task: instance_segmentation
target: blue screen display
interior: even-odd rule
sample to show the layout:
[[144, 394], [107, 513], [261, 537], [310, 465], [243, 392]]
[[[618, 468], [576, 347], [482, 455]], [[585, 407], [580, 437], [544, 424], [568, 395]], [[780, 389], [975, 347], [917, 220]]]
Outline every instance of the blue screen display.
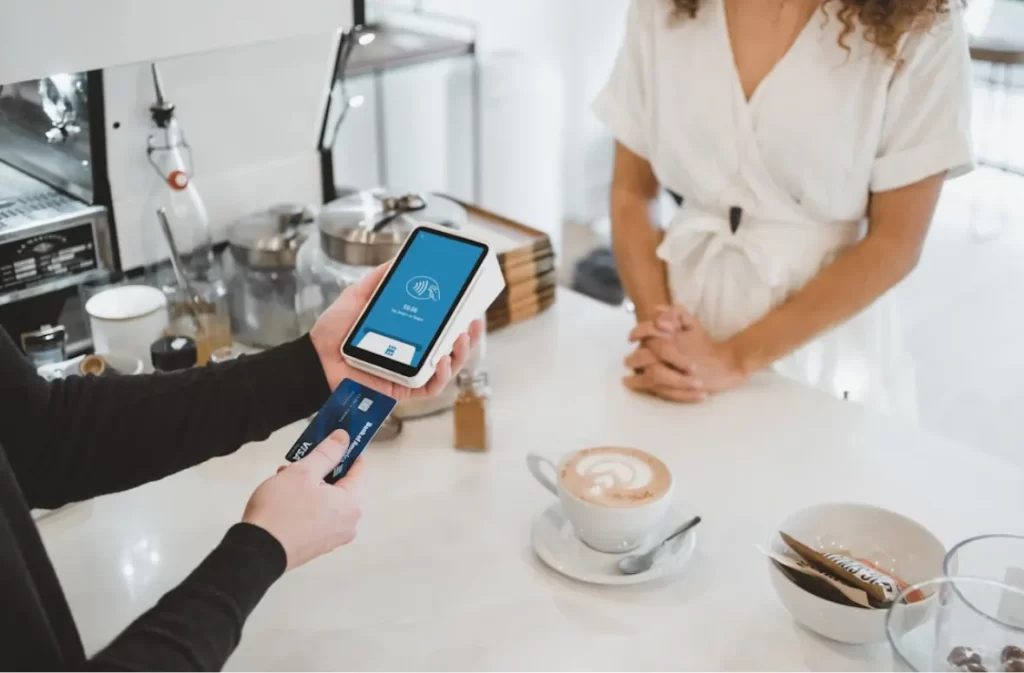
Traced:
[[486, 250], [479, 245], [421, 229], [414, 236], [369, 310], [351, 342], [356, 347], [419, 370], [424, 356]]

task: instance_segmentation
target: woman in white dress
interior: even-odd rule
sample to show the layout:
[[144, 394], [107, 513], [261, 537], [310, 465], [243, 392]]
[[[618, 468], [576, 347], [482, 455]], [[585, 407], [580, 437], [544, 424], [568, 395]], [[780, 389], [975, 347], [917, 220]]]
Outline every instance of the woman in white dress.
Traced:
[[[628, 387], [671, 400], [693, 402], [742, 384], [751, 373], [770, 366], [805, 383], [892, 413], [915, 414], [914, 373], [885, 293], [912, 271], [920, 254], [944, 180], [971, 169], [970, 110], [970, 62], [960, 6], [945, 0], [631, 0], [624, 43], [608, 83], [593, 107], [617, 140], [611, 207], [614, 249], [623, 283], [637, 310], [638, 324], [630, 338], [639, 345], [628, 359]], [[662, 187], [681, 198], [683, 203], [664, 229], [652, 222], [651, 205]]]

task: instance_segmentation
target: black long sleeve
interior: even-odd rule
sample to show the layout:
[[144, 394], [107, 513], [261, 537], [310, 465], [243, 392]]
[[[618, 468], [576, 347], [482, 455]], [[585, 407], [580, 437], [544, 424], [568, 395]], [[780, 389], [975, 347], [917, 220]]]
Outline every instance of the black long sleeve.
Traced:
[[89, 661], [88, 667], [93, 670], [132, 670], [207, 671], [221, 669], [240, 640], [243, 624], [265, 592], [283, 573], [286, 567], [286, 555], [279, 542], [263, 529], [247, 524], [237, 524], [229, 530], [222, 542], [183, 583], [162, 597], [158, 604], [134, 622], [107, 647]]
[[234, 450], [245, 443], [266, 438], [271, 432], [318, 409], [330, 392], [312, 344], [307, 336], [266, 352], [217, 365], [168, 374], [114, 377], [79, 377], [48, 383], [39, 378], [26, 360], [21, 358], [6, 332], [0, 329], [0, 397], [3, 401], [0, 437], [22, 490], [31, 507], [50, 508], [141, 485]]
[[50, 507], [137, 486], [234, 450], [316, 410], [330, 392], [309, 337], [239, 361], [168, 375], [102, 378], [74, 378], [52, 384], [43, 383], [0, 328], [0, 634], [0, 670], [220, 670], [239, 641], [244, 622], [262, 596], [286, 569], [286, 554], [279, 542], [263, 529], [247, 524], [235, 524], [195, 571], [91, 660], [87, 660], [68, 605], [28, 507]]

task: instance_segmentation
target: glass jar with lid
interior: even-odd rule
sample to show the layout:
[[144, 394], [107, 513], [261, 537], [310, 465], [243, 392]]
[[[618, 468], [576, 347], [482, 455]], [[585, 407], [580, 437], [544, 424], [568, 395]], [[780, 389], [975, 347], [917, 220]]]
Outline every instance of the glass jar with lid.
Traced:
[[[428, 193], [413, 193], [376, 188], [351, 194], [326, 204], [318, 213], [316, 230], [299, 249], [297, 263], [298, 293], [296, 305], [301, 330], [308, 331], [327, 307], [349, 286], [359, 281], [377, 266], [393, 259], [414, 229], [425, 222], [459, 229], [466, 226], [468, 219], [465, 209], [455, 201], [440, 195]], [[430, 400], [402, 401], [394, 414], [401, 418], [412, 418], [451, 408], [457, 393], [454, 381], [441, 395]]]
[[229, 230], [229, 246], [233, 267], [229, 283], [229, 301], [232, 331], [237, 341], [249, 346], [268, 348], [297, 338], [302, 332], [296, 310], [297, 281], [296, 262], [300, 247], [307, 237], [314, 217], [311, 209], [301, 204], [282, 204], [243, 217]]

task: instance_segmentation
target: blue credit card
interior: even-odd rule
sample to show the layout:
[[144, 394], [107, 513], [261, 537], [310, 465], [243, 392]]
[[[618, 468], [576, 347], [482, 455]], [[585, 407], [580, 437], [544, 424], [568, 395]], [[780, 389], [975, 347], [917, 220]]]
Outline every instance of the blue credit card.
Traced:
[[336, 430], [343, 430], [349, 435], [349, 445], [341, 462], [324, 480], [331, 485], [343, 478], [357, 458], [369, 443], [396, 406], [396, 400], [377, 391], [349, 379], [344, 379], [286, 455], [286, 460], [293, 463], [304, 457]]

